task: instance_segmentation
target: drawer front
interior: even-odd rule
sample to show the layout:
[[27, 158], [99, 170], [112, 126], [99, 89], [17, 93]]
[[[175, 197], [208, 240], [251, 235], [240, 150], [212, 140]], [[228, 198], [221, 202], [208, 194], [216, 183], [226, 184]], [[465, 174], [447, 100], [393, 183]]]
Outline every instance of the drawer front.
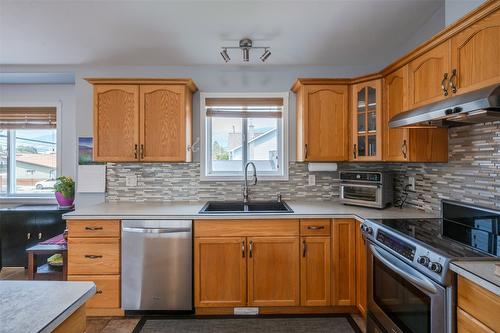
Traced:
[[195, 220], [194, 232], [196, 237], [231, 237], [236, 236], [240, 237], [253, 236], [299, 236], [299, 220], [293, 219], [273, 219], [263, 220], [241, 219], [239, 220]]
[[96, 283], [96, 294], [89, 299], [86, 303], [87, 308], [120, 308], [120, 275], [68, 275], [68, 281], [88, 281]]
[[87, 237], [91, 238], [100, 237], [120, 237], [120, 220], [70, 220], [67, 222], [68, 226], [68, 237], [73, 238]]
[[469, 314], [461, 309], [457, 307], [457, 332], [460, 333], [494, 333], [494, 332]]
[[300, 232], [301, 236], [330, 236], [331, 230], [331, 223], [330, 219], [307, 219], [303, 220], [300, 220]]
[[491, 329], [496, 332], [500, 332], [500, 320], [498, 320], [498, 316], [500, 313], [500, 297], [478, 285], [461, 276], [458, 276], [458, 306], [466, 312]]
[[106, 274], [120, 274], [120, 240], [113, 238], [105, 238], [101, 239], [95, 238], [68, 238], [68, 275], [77, 274], [93, 275]]

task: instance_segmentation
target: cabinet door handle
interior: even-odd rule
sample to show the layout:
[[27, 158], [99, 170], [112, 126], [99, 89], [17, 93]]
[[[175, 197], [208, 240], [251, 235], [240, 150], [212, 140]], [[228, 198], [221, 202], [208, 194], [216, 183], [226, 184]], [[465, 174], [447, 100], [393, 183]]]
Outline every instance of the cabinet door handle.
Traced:
[[39, 233], [38, 236], [39, 241], [42, 237], [42, 233]]
[[353, 146], [353, 158], [356, 159], [357, 157], [357, 146], [355, 143]]
[[456, 93], [457, 91], [456, 81], [457, 75], [457, 71], [458, 70], [454, 69], [452, 70], [452, 74], [449, 80], [452, 89], [452, 93]]
[[408, 141], [404, 140], [402, 145], [401, 147], [401, 151], [405, 160], [407, 159], [407, 155], [408, 151], [407, 142]]
[[242, 257], [245, 258], [245, 241], [242, 241], [241, 244]]
[[86, 230], [92, 231], [103, 230], [103, 227], [92, 227], [86, 226], [85, 229]]
[[250, 241], [249, 244], [249, 257], [252, 258], [253, 256], [253, 241]]
[[305, 144], [305, 154], [304, 159], [307, 159], [308, 157], [308, 144]]
[[303, 240], [303, 251], [302, 256], [305, 257], [306, 257], [307, 247], [307, 245], [306, 240]]
[[103, 293], [102, 290], [96, 290], [96, 294], [102, 294]]
[[138, 159], [138, 146], [136, 143], [134, 146], [134, 158], [137, 159]]
[[307, 229], [310, 230], [320, 230], [326, 228], [323, 226], [308, 226]]
[[30, 240], [31, 236], [31, 233], [28, 232], [27, 235], [27, 240]]
[[85, 255], [84, 257], [88, 259], [98, 259], [104, 257], [101, 255]]
[[445, 85], [445, 84], [448, 79], [448, 73], [444, 73], [444, 74], [443, 78], [441, 82], [441, 86], [444, 96], [448, 96], [448, 91], [447, 89], [448, 85]]
[[141, 144], [140, 147], [140, 158], [143, 159], [144, 159], [144, 144]]

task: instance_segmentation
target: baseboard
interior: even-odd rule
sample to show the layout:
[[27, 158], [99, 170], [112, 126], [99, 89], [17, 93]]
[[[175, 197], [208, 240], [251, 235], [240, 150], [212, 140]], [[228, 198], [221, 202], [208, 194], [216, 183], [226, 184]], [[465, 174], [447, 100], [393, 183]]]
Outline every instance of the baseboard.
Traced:
[[86, 315], [89, 317], [93, 317], [112, 316], [120, 317], [124, 316], [124, 311], [120, 308], [87, 308], [86, 311]]

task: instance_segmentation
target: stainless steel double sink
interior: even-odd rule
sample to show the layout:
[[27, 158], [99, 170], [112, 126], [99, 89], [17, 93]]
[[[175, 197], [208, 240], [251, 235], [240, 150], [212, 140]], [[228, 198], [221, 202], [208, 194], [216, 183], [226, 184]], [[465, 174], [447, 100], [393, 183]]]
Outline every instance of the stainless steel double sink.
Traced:
[[254, 201], [247, 203], [242, 202], [244, 201], [208, 201], [202, 208], [199, 213], [202, 214], [213, 214], [256, 213], [293, 213], [293, 210], [283, 201]]

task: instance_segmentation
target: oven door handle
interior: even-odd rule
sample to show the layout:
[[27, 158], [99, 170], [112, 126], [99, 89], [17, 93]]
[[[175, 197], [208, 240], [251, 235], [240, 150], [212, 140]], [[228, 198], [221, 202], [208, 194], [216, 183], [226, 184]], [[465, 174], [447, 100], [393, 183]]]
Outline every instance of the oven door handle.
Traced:
[[385, 265], [406, 279], [428, 292], [433, 294], [437, 293], [437, 290], [433, 283], [422, 274], [410, 267], [409, 268], [403, 268], [401, 264], [393, 263], [391, 259], [387, 257], [377, 249], [374, 245], [370, 244], [370, 249], [373, 255]]
[[380, 188], [381, 185], [379, 184], [376, 185], [372, 184], [362, 184], [346, 183], [342, 183], [341, 186], [344, 187], [357, 187], [368, 188], [372, 188], [376, 189]]

